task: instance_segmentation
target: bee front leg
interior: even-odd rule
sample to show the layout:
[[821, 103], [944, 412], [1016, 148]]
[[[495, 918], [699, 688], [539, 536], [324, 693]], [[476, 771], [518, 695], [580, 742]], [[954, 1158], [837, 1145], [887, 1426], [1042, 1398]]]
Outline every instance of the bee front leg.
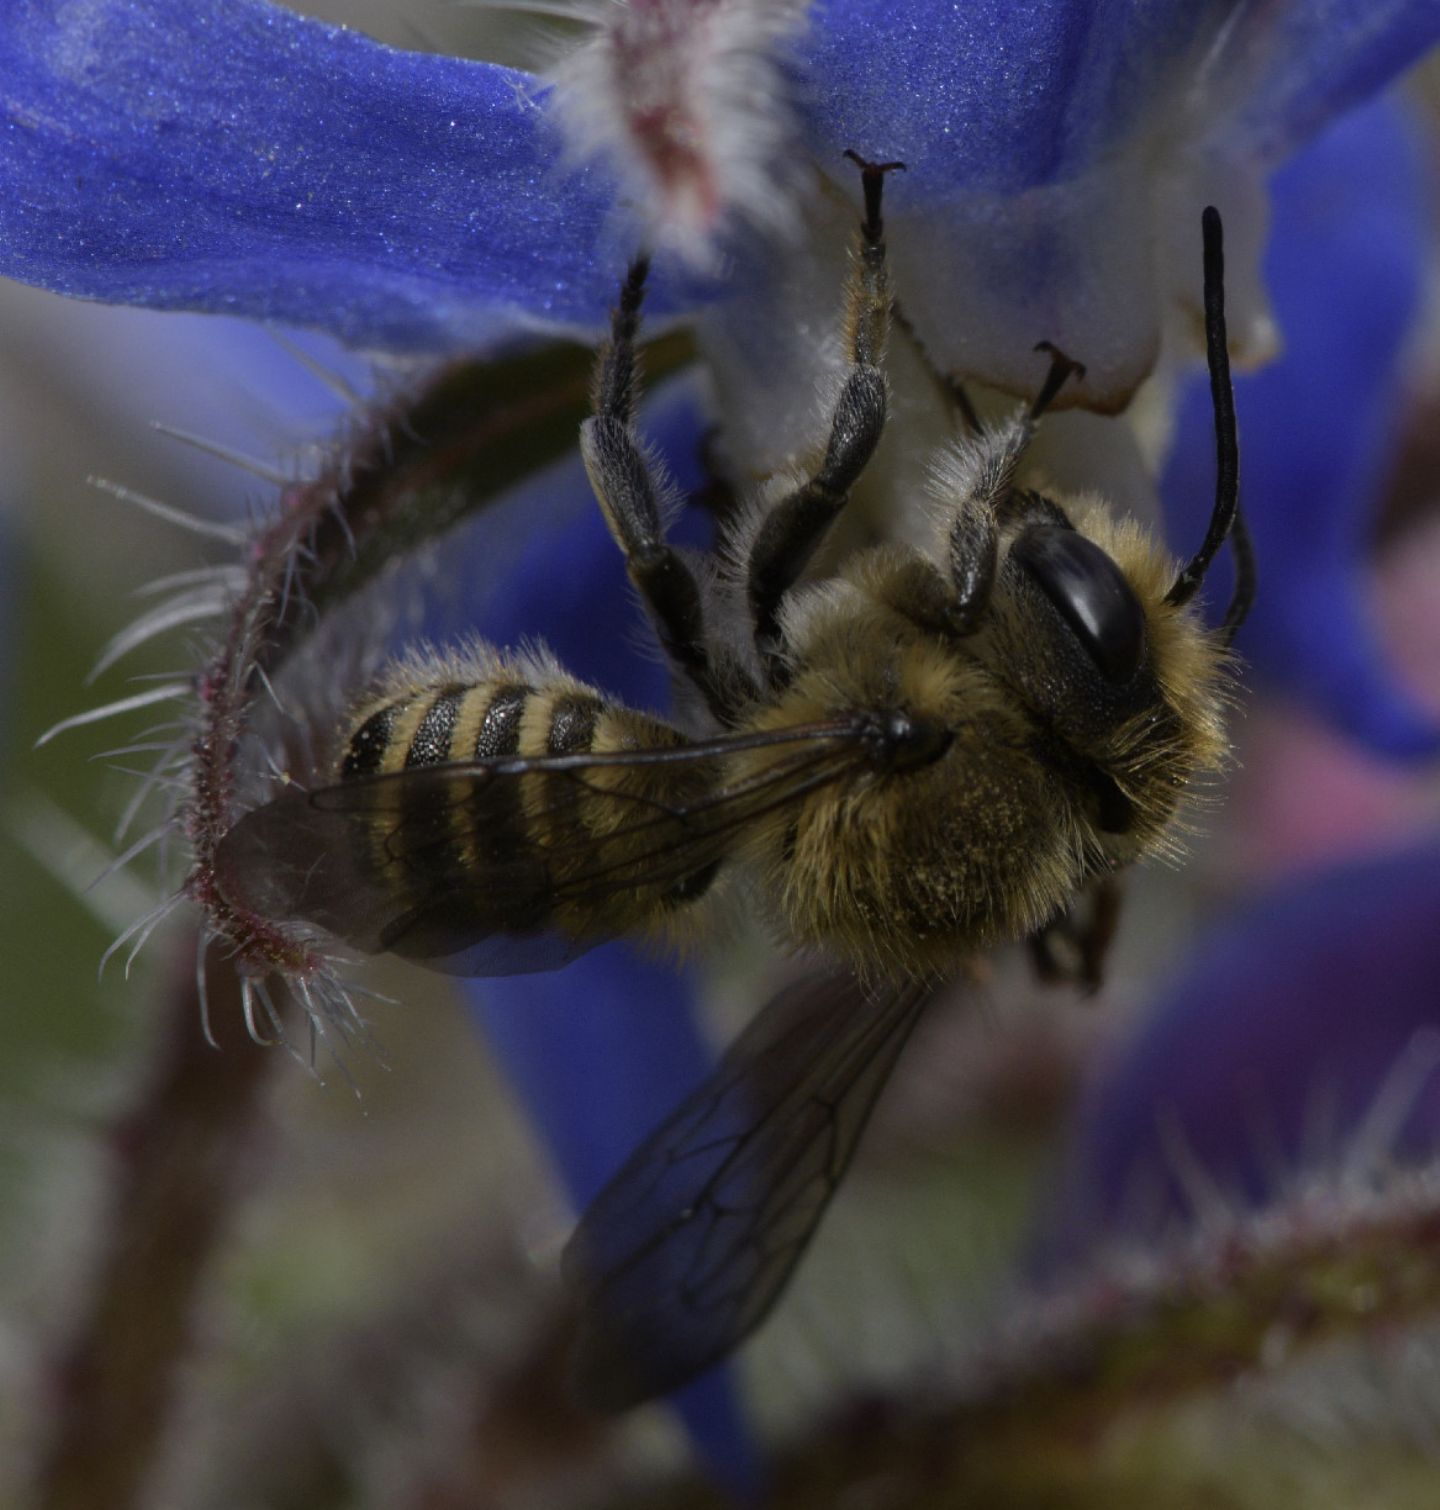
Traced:
[[949, 564], [954, 597], [948, 608], [947, 623], [952, 632], [962, 635], [973, 633], [978, 626], [993, 589], [998, 563], [998, 531], [994, 508], [988, 499], [970, 499], [957, 513], [949, 534]]

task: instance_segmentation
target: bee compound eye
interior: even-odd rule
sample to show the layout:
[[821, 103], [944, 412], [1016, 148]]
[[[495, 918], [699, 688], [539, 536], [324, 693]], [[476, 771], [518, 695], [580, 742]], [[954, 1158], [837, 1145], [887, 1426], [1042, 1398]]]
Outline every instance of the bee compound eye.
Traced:
[[1145, 648], [1145, 615], [1136, 595], [1115, 561], [1095, 543], [1075, 530], [1040, 524], [1023, 532], [1012, 545], [1010, 554], [1028, 571], [1069, 625], [1105, 678], [1117, 686], [1129, 682], [1140, 668]]

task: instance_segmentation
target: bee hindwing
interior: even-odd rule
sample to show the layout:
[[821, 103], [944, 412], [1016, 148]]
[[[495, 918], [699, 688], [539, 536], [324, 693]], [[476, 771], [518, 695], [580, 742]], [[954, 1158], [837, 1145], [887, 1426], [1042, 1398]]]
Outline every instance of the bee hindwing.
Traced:
[[715, 1073], [651, 1135], [586, 1211], [563, 1256], [564, 1274], [581, 1307], [573, 1383], [581, 1400], [594, 1408], [617, 1411], [675, 1387], [729, 1351], [760, 1323], [785, 1286], [845, 1172], [873, 1106], [932, 990], [920, 982], [872, 993], [851, 977], [824, 977], [792, 987], [773, 998], [731, 1048]]

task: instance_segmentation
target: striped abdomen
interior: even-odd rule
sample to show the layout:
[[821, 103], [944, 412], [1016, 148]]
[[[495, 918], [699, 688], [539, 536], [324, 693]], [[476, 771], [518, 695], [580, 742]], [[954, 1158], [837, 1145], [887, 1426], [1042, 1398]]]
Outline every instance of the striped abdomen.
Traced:
[[[598, 725], [609, 711], [601, 697], [577, 685], [550, 685], [543, 689], [499, 676], [492, 681], [464, 686], [427, 687], [398, 697], [386, 698], [361, 713], [339, 768], [342, 780], [446, 763], [556, 754], [585, 754], [595, 749]], [[655, 724], [668, 743], [678, 742], [674, 732]]]
[[[714, 760], [663, 758], [686, 747], [683, 737], [666, 724], [621, 706], [558, 672], [525, 680], [498, 666], [494, 675], [476, 683], [431, 685], [385, 695], [360, 711], [340, 762], [341, 787], [389, 793], [385, 801], [366, 797], [366, 821], [352, 827], [352, 863], [395, 899], [395, 918], [380, 947], [433, 959], [451, 939], [556, 932], [561, 940], [580, 944], [654, 925], [705, 890], [729, 841], [718, 834], [696, 845], [694, 812], [719, 779]], [[377, 784], [360, 778], [395, 777]]]

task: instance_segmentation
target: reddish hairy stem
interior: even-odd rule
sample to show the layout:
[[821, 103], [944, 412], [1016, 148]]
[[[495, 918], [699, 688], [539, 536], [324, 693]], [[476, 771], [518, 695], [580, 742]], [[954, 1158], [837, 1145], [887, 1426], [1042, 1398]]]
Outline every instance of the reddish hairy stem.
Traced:
[[[370, 581], [383, 567], [503, 496], [506, 489], [571, 449], [588, 405], [590, 354], [585, 349], [558, 345], [503, 362], [458, 361], [436, 373], [417, 391], [354, 419], [354, 434], [319, 478], [284, 489], [278, 512], [247, 546], [245, 581], [232, 603], [215, 652], [197, 679], [199, 710], [183, 817], [193, 860], [185, 888], [242, 968], [256, 975], [309, 976], [321, 969], [319, 959], [294, 932], [235, 903], [217, 883], [215, 853], [233, 818], [237, 752], [265, 676], [276, 673], [326, 611]], [[684, 338], [669, 337], [647, 348], [651, 371], [670, 371], [690, 355]]]
[[[1187, 1250], [1159, 1253], [1146, 1277], [1100, 1276], [1050, 1304], [1034, 1301], [1039, 1314], [964, 1376], [921, 1376], [917, 1384], [853, 1400], [778, 1456], [768, 1510], [797, 1510], [868, 1493], [884, 1506], [1187, 1506], [1211, 1499], [1196, 1489], [1195, 1464], [1164, 1435], [1168, 1410], [1201, 1397], [1221, 1398], [1238, 1377], [1272, 1373], [1327, 1343], [1349, 1337], [1385, 1341], [1405, 1325], [1433, 1317], [1440, 1306], [1440, 1167], [1396, 1174], [1389, 1189], [1300, 1195], [1256, 1216], [1237, 1215], [1233, 1230]], [[708, 1485], [693, 1477], [609, 1502], [629, 1510], [699, 1510], [724, 1503]], [[1238, 1490], [1233, 1504], [1252, 1503]]]
[[114, 1203], [92, 1292], [51, 1377], [55, 1433], [41, 1464], [35, 1503], [39, 1510], [122, 1510], [138, 1503], [162, 1442], [177, 1370], [189, 1346], [196, 1297], [225, 1230], [240, 1167], [248, 1155], [267, 1076], [284, 1058], [248, 1040], [241, 1021], [238, 980], [227, 962], [218, 960], [207, 976], [213, 1022], [222, 1053], [205, 1044], [191, 968], [187, 965], [156, 1038], [154, 1060], [133, 1106], [110, 1132]]

